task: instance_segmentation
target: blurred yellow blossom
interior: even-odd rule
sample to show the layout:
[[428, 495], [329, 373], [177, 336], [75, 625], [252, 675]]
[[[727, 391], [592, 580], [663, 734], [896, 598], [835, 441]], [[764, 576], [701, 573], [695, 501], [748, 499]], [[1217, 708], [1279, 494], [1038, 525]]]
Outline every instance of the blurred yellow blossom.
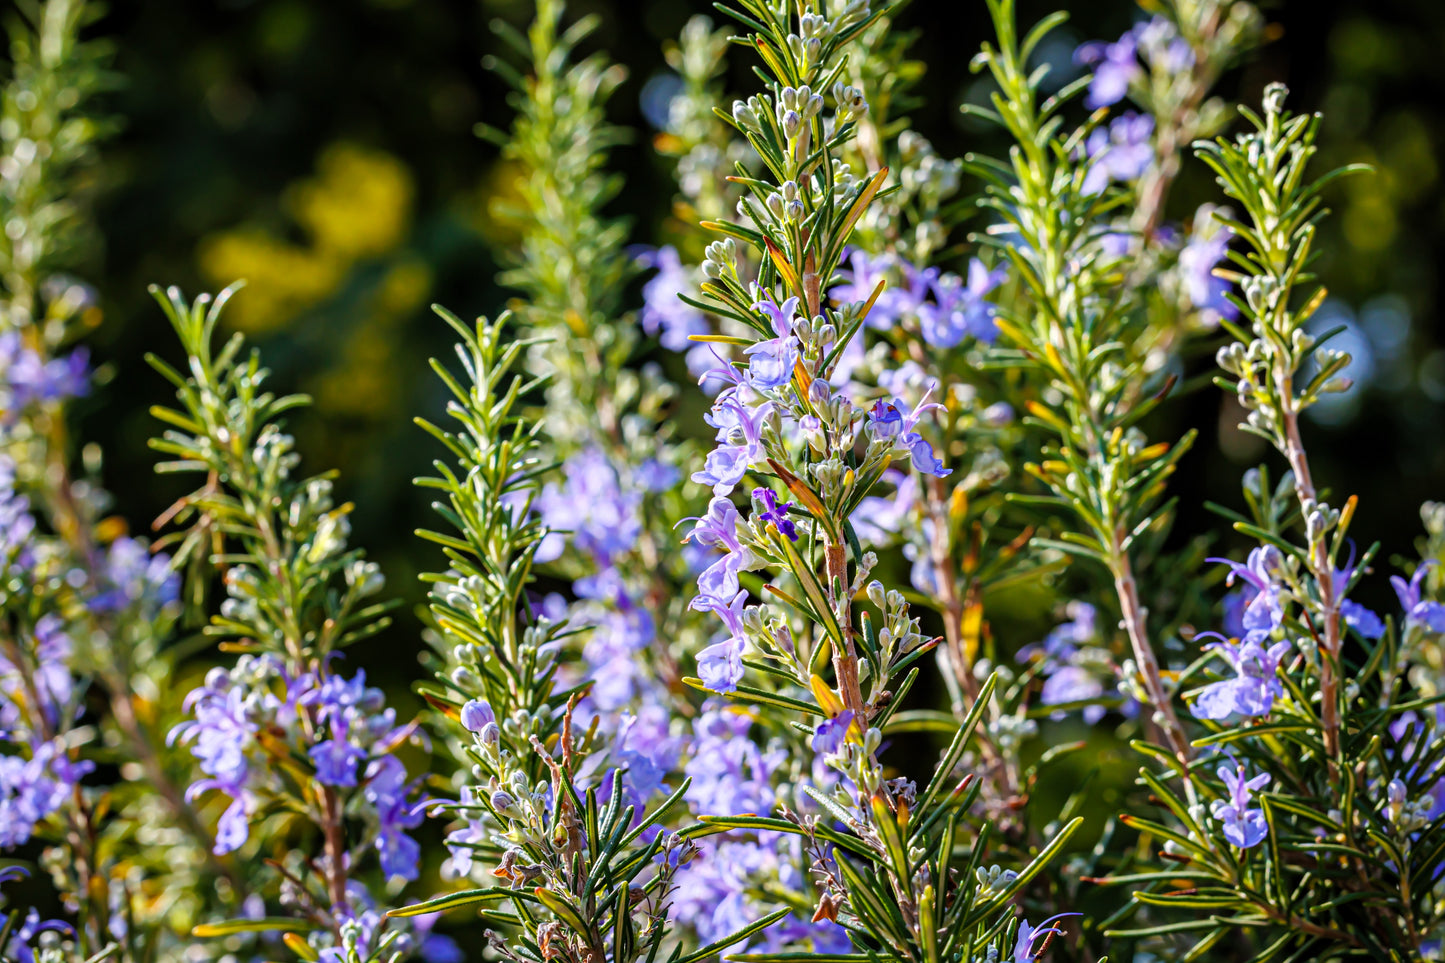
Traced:
[[307, 243], [296, 244], [255, 228], [243, 227], [216, 234], [202, 242], [199, 257], [202, 272], [217, 286], [242, 277], [249, 283], [226, 316], [232, 325], [251, 334], [282, 329], [301, 313], [326, 299], [342, 284], [355, 262], [387, 254], [405, 241], [410, 231], [414, 188], [411, 176], [403, 163], [388, 153], [342, 142], [328, 147], [318, 160], [316, 175], [290, 187], [282, 204], [306, 235]]

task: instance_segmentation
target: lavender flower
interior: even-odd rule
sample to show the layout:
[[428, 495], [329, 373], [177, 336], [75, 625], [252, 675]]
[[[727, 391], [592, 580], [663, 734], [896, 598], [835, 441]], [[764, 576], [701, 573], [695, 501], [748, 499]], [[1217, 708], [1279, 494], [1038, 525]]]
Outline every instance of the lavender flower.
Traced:
[[144, 545], [134, 539], [122, 536], [111, 543], [97, 580], [102, 588], [88, 606], [95, 612], [115, 613], [135, 607], [138, 617], [147, 621], [153, 620], [161, 610], [175, 605], [179, 599], [179, 579], [171, 569], [169, 556], [164, 553], [152, 555]]
[[1022, 920], [1016, 936], [1013, 958], [1016, 963], [1029, 963], [1040, 958], [1052, 936], [1062, 936], [1064, 931], [1053, 924], [1060, 920], [1083, 915], [1075, 912], [1057, 914], [1043, 921], [1035, 927], [1030, 925], [1027, 919]]
[[17, 416], [20, 410], [33, 404], [54, 402], [85, 395], [89, 390], [88, 352], [82, 347], [66, 357], [44, 361], [39, 353], [25, 346], [18, 331], [11, 330], [0, 334], [0, 391], [9, 396], [3, 407], [9, 419]]
[[1258, 546], [1250, 552], [1247, 562], [1242, 564], [1225, 558], [1212, 557], [1205, 560], [1229, 565], [1231, 571], [1225, 582], [1231, 586], [1237, 577], [1242, 578], [1255, 592], [1242, 613], [1241, 622], [1246, 639], [1263, 639], [1280, 627], [1283, 617], [1280, 578], [1283, 562], [1278, 550], [1272, 546]]
[[729, 600], [701, 594], [692, 601], [690, 607], [696, 610], [714, 612], [723, 620], [727, 637], [700, 650], [697, 656], [699, 676], [705, 687], [718, 692], [732, 692], [743, 677], [742, 655], [745, 645], [741, 616], [747, 595], [746, 591], [740, 591]]
[[[1231, 233], [1222, 229], [1216, 229], [1210, 234], [1197, 228], [1194, 234], [1179, 253], [1179, 265], [1186, 293], [1194, 307], [1200, 310], [1205, 324], [1216, 325], [1220, 319], [1233, 320], [1238, 316], [1238, 309], [1227, 296], [1232, 284], [1212, 272], [1225, 260]], [[1196, 216], [1196, 225], [1203, 220]]]
[[773, 406], [768, 401], [754, 408], [749, 408], [727, 395], [720, 397], [710, 413], [708, 423], [718, 429], [719, 446], [707, 457], [703, 470], [693, 473], [692, 480], [713, 486], [715, 495], [727, 495], [743, 479], [750, 464], [761, 459], [764, 451], [761, 438], [762, 426]]
[[1378, 614], [1353, 600], [1345, 599], [1340, 604], [1340, 614], [1346, 625], [1355, 629], [1363, 639], [1373, 640], [1382, 637], [1385, 631], [1385, 624]]
[[748, 381], [754, 388], [767, 389], [780, 387], [792, 380], [794, 368], [799, 358], [797, 342], [792, 333], [799, 300], [796, 296], [787, 299], [779, 306], [766, 296], [752, 305], [753, 309], [767, 316], [775, 333], [775, 338], [754, 343], [744, 351], [749, 356]]
[[1154, 129], [1154, 119], [1150, 116], [1129, 111], [1114, 119], [1106, 130], [1101, 127], [1092, 131], [1085, 145], [1090, 164], [1081, 189], [1086, 194], [1099, 194], [1112, 182], [1130, 182], [1141, 177], [1153, 161], [1154, 149], [1150, 139]]
[[697, 580], [701, 594], [720, 598], [731, 598], [739, 592], [738, 573], [753, 562], [752, 553], [739, 543], [736, 528], [740, 516], [735, 506], [725, 497], [716, 496], [710, 501], [708, 514], [698, 518], [688, 538], [708, 547], [722, 550], [726, 553], [702, 572]]
[[1421, 584], [1426, 573], [1432, 562], [1426, 562], [1417, 567], [1408, 584], [1401, 576], [1391, 576], [1390, 581], [1398, 597], [1406, 618], [1406, 627], [1422, 627], [1431, 632], [1445, 633], [1445, 604], [1421, 599]]
[[942, 274], [931, 285], [937, 303], [919, 305], [917, 309], [922, 337], [933, 348], [953, 348], [966, 337], [972, 336], [981, 342], [991, 344], [998, 337], [994, 321], [996, 307], [985, 299], [986, 295], [1001, 283], [1008, 276], [1002, 268], [990, 272], [976, 257], [970, 262], [966, 287], [956, 274]]
[[1211, 813], [1222, 825], [1223, 834], [1230, 843], [1241, 848], [1248, 849], [1260, 843], [1268, 833], [1268, 823], [1262, 810], [1248, 808], [1253, 800], [1252, 793], [1269, 784], [1272, 778], [1267, 772], [1246, 779], [1244, 766], [1238, 766], [1232, 770], [1227, 767], [1219, 767], [1217, 774], [1226, 787], [1230, 797], [1226, 800], [1215, 800], [1211, 805]]
[[1217, 721], [1234, 718], [1251, 718], [1266, 715], [1272, 710], [1275, 699], [1283, 693], [1283, 687], [1277, 676], [1278, 670], [1293, 647], [1289, 641], [1276, 642], [1266, 649], [1260, 641], [1250, 638], [1242, 643], [1218, 642], [1205, 647], [1221, 652], [1236, 672], [1236, 677], [1207, 685], [1201, 692], [1191, 708], [1195, 717]]
[[1116, 104], [1125, 97], [1132, 83], [1142, 78], [1143, 72], [1138, 60], [1138, 44], [1135, 30], [1131, 29], [1113, 43], [1095, 42], [1085, 43], [1076, 49], [1073, 60], [1078, 65], [1092, 67], [1094, 71], [1085, 103], [1091, 110]]
[[874, 439], [891, 442], [894, 451], [907, 452], [916, 470], [942, 478], [952, 473], [935, 456], [931, 445], [914, 428], [921, 416], [931, 409], [943, 409], [941, 404], [927, 402], [926, 398], [908, 414], [904, 415], [899, 406], [906, 409], [906, 404], [896, 399], [894, 403], [878, 401], [869, 413], [869, 425]]
[[548, 528], [553, 530], [543, 541], [536, 554], [537, 561], [553, 561], [562, 555], [567, 532], [578, 551], [602, 564], [634, 548], [641, 532], [641, 492], [622, 490], [617, 470], [599, 448], [587, 448], [569, 458], [563, 468], [565, 479], [563, 485], [548, 484], [536, 501], [536, 508]]
[[95, 767], [90, 762], [72, 760], [63, 743], [59, 739], [32, 744], [29, 759], [16, 755], [0, 755], [0, 850], [10, 849], [28, 842], [38, 824], [61, 807], [81, 778]]
[[695, 376], [701, 375], [711, 365], [712, 355], [706, 344], [690, 340], [691, 336], [708, 334], [711, 328], [702, 312], [682, 300], [680, 295], [695, 290], [696, 282], [690, 271], [683, 265], [676, 249], [670, 245], [652, 250], [642, 250], [637, 257], [638, 262], [658, 272], [644, 284], [642, 291], [644, 303], [640, 318], [643, 329], [649, 335], [660, 335], [659, 341], [665, 349], [685, 354], [688, 370]]
[[815, 727], [811, 742], [812, 749], [821, 756], [833, 755], [841, 751], [854, 718], [854, 713], [850, 710], [845, 710], [836, 717], [824, 720]]
[[773, 524], [781, 534], [795, 542], [798, 538], [795, 523], [786, 516], [793, 503], [789, 502], [779, 502], [775, 493], [770, 488], [755, 488], [752, 494], [754, 499], [762, 509], [756, 515], [760, 521]]

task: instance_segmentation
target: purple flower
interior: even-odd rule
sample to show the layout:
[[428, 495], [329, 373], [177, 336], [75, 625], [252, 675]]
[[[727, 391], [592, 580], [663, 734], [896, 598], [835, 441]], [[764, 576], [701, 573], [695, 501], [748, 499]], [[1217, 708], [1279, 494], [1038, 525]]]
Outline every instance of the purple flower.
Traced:
[[550, 532], [536, 553], [537, 561], [551, 561], [561, 556], [568, 532], [574, 549], [602, 564], [634, 548], [641, 532], [641, 492], [622, 490], [617, 470], [599, 448], [587, 448], [569, 458], [563, 468], [565, 479], [562, 485], [548, 484], [537, 499], [536, 508]]
[[724, 497], [716, 496], [710, 501], [708, 514], [698, 518], [688, 538], [711, 548], [722, 549], [725, 553], [700, 574], [698, 583], [701, 594], [720, 598], [732, 598], [739, 590], [738, 573], [752, 563], [752, 554], [739, 543], [736, 530], [740, 515], [731, 501]]
[[1054, 936], [1062, 936], [1065, 932], [1053, 924], [1060, 920], [1083, 915], [1075, 912], [1057, 914], [1043, 921], [1036, 927], [1030, 925], [1027, 919], [1022, 920], [1017, 934], [1013, 955], [1014, 963], [1026, 963], [1039, 959], [1047, 945], [1048, 940]]
[[82, 347], [66, 357], [45, 361], [39, 353], [26, 346], [17, 330], [0, 334], [0, 392], [10, 395], [4, 407], [6, 420], [11, 420], [22, 409], [32, 404], [61, 401], [68, 398], [84, 396], [89, 390], [88, 352]]
[[799, 300], [795, 295], [778, 305], [766, 296], [751, 306], [768, 317], [775, 334], [775, 338], [754, 343], [744, 351], [749, 358], [748, 381], [754, 388], [767, 389], [780, 387], [791, 381], [799, 356], [797, 342], [792, 333]]
[[1219, 768], [1216, 773], [1224, 783], [1229, 795], [1228, 800], [1215, 800], [1211, 805], [1211, 812], [1215, 819], [1221, 822], [1225, 838], [1234, 845], [1245, 849], [1253, 847], [1263, 840], [1268, 833], [1268, 824], [1262, 809], [1249, 809], [1253, 792], [1269, 784], [1271, 777], [1267, 772], [1247, 779], [1243, 765], [1232, 770], [1226, 767]]
[[115, 613], [137, 606], [142, 619], [152, 619], [162, 609], [173, 605], [179, 600], [179, 578], [171, 571], [169, 555], [162, 553], [152, 556], [145, 546], [134, 539], [123, 536], [112, 542], [97, 579], [101, 587], [100, 593], [89, 602], [91, 611]]
[[[1040, 693], [1040, 702], [1045, 705], [1058, 705], [1096, 700], [1104, 695], [1104, 686], [1102, 681], [1085, 667], [1074, 665], [1064, 665], [1052, 673], [1047, 679]], [[1102, 706], [1088, 706], [1083, 713], [1085, 721], [1093, 725], [1105, 712]]]
[[932, 447], [914, 428], [922, 414], [933, 409], [942, 409], [942, 405], [927, 402], [927, 393], [924, 398], [907, 416], [900, 411], [900, 406], [906, 408], [905, 403], [897, 399], [892, 403], [879, 400], [869, 412], [869, 424], [873, 438], [892, 441], [894, 451], [908, 452], [914, 468], [921, 472], [941, 477], [951, 474], [951, 469], [944, 468], [940, 460], [935, 457]]
[[922, 337], [928, 345], [938, 348], [953, 348], [970, 335], [982, 342], [991, 344], [998, 337], [994, 321], [997, 308], [984, 297], [1007, 277], [1003, 269], [989, 271], [978, 258], [970, 262], [967, 285], [955, 274], [942, 274], [932, 285], [936, 303], [920, 305], [917, 309]]
[[690, 341], [690, 336], [708, 334], [710, 327], [703, 313], [683, 300], [680, 295], [695, 290], [696, 284], [692, 274], [682, 265], [678, 252], [671, 245], [640, 253], [637, 259], [643, 265], [657, 269], [657, 273], [645, 283], [642, 290], [644, 305], [640, 318], [643, 329], [649, 335], [659, 335], [662, 347], [675, 352], [686, 352], [687, 367], [696, 375], [701, 374], [711, 362], [711, 354], [705, 343]]
[[841, 751], [854, 718], [854, 713], [850, 710], [845, 710], [834, 718], [826, 719], [815, 727], [811, 742], [812, 749], [820, 755], [832, 755]]
[[1408, 584], [1401, 576], [1391, 576], [1390, 581], [1398, 597], [1405, 614], [1407, 627], [1420, 626], [1436, 633], [1445, 633], [1445, 604], [1421, 599], [1421, 584], [1427, 571], [1433, 562], [1428, 561], [1418, 566]]
[[[4, 945], [0, 947], [0, 958], [11, 963], [37, 963], [41, 958], [33, 944], [42, 933], [51, 932], [73, 936], [74, 931], [67, 923], [57, 920], [42, 920], [37, 908], [31, 907], [10, 933]], [[47, 953], [46, 959], [56, 958]]]
[[1148, 168], [1154, 159], [1154, 149], [1150, 139], [1154, 129], [1154, 122], [1151, 116], [1130, 111], [1112, 120], [1107, 130], [1101, 127], [1091, 132], [1086, 144], [1086, 150], [1091, 162], [1081, 188], [1084, 195], [1101, 193], [1110, 182], [1128, 182], [1138, 179]]
[[[885, 286], [870, 310], [866, 322], [867, 326], [879, 330], [888, 330], [896, 326], [902, 316], [917, 312], [924, 299], [929, 284], [939, 272], [933, 268], [922, 271], [892, 254], [870, 255], [855, 247], [849, 254], [850, 270], [840, 270], [836, 275], [848, 282], [830, 290], [829, 295], [834, 302], [841, 305], [866, 303], [879, 283], [884, 282]], [[887, 283], [889, 274], [896, 271], [904, 278], [902, 286]]]
[[356, 770], [357, 764], [366, 757], [366, 752], [341, 738], [322, 741], [310, 749], [308, 755], [316, 769], [317, 781], [324, 785], [335, 787], [353, 787], [357, 785]]
[[1238, 316], [1238, 307], [1226, 297], [1232, 288], [1229, 282], [1213, 273], [1216, 267], [1225, 260], [1230, 238], [1228, 230], [1219, 229], [1204, 237], [1198, 230], [1180, 252], [1178, 262], [1185, 289], [1193, 306], [1201, 311], [1206, 323], [1217, 324], [1220, 319], [1233, 320]]
[[759, 487], [753, 490], [752, 496], [763, 507], [757, 516], [762, 521], [773, 524], [781, 534], [796, 542], [798, 538], [795, 523], [786, 516], [793, 503], [789, 502], [779, 502], [776, 495], [771, 489]]
[[0, 850], [10, 849], [29, 841], [36, 825], [61, 807], [81, 778], [94, 768], [90, 761], [72, 761], [61, 741], [40, 742], [31, 747], [30, 758], [17, 755], [0, 755]]
[[776, 800], [771, 783], [772, 774], [787, 760], [786, 751], [779, 749], [764, 751], [749, 735], [755, 716], [718, 699], [708, 700], [693, 726], [692, 754], [683, 771], [691, 780], [685, 796], [695, 811], [720, 815], [765, 814], [772, 812]]
[[1346, 625], [1355, 629], [1362, 638], [1372, 640], [1381, 638], [1385, 631], [1385, 625], [1382, 619], [1376, 613], [1362, 605], [1351, 600], [1345, 599], [1340, 604], [1340, 613]]
[[1292, 644], [1287, 641], [1276, 642], [1267, 649], [1258, 640], [1249, 639], [1239, 644], [1227, 642], [1213, 643], [1207, 647], [1221, 652], [1236, 671], [1236, 677], [1207, 685], [1200, 693], [1190, 710], [1198, 718], [1217, 721], [1234, 718], [1251, 718], [1266, 715], [1271, 711], [1275, 700], [1284, 690], [1277, 676], [1278, 670], [1292, 649]]
[[424, 817], [420, 807], [413, 803], [416, 786], [407, 781], [404, 767], [395, 757], [387, 755], [373, 760], [366, 770], [364, 795], [376, 818], [376, 847], [383, 872], [389, 879], [414, 880], [418, 874], [421, 848], [406, 832], [421, 824]]
[[1117, 103], [1125, 97], [1131, 84], [1144, 76], [1138, 60], [1138, 46], [1135, 31], [1131, 29], [1113, 43], [1092, 42], [1081, 45], [1074, 53], [1074, 62], [1082, 66], [1092, 67], [1094, 71], [1085, 103], [1091, 110]]
[[1279, 582], [1283, 564], [1279, 551], [1272, 546], [1260, 546], [1250, 552], [1247, 562], [1242, 564], [1225, 558], [1212, 557], [1205, 560], [1229, 565], [1231, 571], [1226, 580], [1226, 585], [1232, 585], [1236, 577], [1241, 578], [1256, 591], [1245, 608], [1240, 621], [1246, 638], [1262, 639], [1280, 627], [1283, 617], [1283, 608], [1280, 596], [1281, 586]]
[[697, 656], [699, 677], [707, 688], [720, 692], [733, 692], [743, 677], [742, 655], [745, 645], [741, 616], [747, 595], [746, 591], [740, 591], [729, 601], [706, 595], [700, 595], [692, 601], [690, 607], [696, 610], [714, 612], [723, 620], [728, 637], [701, 650]]
[[714, 495], [727, 495], [744, 478], [749, 465], [763, 457], [762, 426], [773, 406], [767, 401], [755, 408], [750, 408], [731, 397], [722, 397], [713, 408], [707, 422], [718, 429], [719, 446], [707, 457], [704, 469], [693, 474], [692, 480], [713, 486]]

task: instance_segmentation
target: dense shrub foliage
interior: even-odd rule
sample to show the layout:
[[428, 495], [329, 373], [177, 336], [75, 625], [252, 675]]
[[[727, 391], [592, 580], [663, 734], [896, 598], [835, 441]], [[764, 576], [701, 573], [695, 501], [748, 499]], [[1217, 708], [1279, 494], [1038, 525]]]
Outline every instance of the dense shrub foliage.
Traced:
[[[636, 248], [607, 207], [620, 185], [610, 152], [627, 138], [605, 111], [625, 72], [601, 53], [579, 54], [594, 25], [542, 0], [526, 34], [509, 31], [512, 129], [489, 129], [516, 181], [491, 216], [513, 243], [502, 280], [518, 297], [492, 322], [435, 311], [455, 335], [456, 354], [431, 365], [448, 398], [443, 417], [416, 419], [436, 458], [415, 486], [436, 512], [415, 543], [427, 604], [401, 611], [380, 566], [350, 542], [350, 506], [286, 430], [287, 416], [310, 399], [280, 393], [218, 296], [153, 290], [181, 350], [149, 357], [175, 402], [153, 408], [156, 470], [186, 486], [146, 542], [113, 515], [97, 449], [70, 436], [69, 403], [98, 388], [84, 345], [99, 295], [68, 271], [90, 226], [87, 188], [108, 129], [94, 98], [116, 80], [81, 0], [45, 0], [18, 20], [0, 115], [0, 759], [0, 957], [14, 961], [509, 960], [515, 963], [875, 963], [891, 961], [1438, 959], [1445, 926], [1445, 695], [1445, 505], [1425, 504], [1419, 558], [1389, 563], [1353, 524], [1357, 501], [1312, 470], [1304, 411], [1349, 388], [1349, 356], [1309, 322], [1325, 295], [1311, 268], [1325, 185], [1340, 175], [1312, 164], [1320, 118], [1293, 113], [1282, 85], [1236, 107], [1213, 91], [1267, 36], [1261, 13], [1238, 0], [1165, 0], [1117, 39], [1078, 47], [1079, 80], [1055, 85], [1047, 55], [1063, 15], [1022, 26], [1011, 0], [986, 0], [995, 32], [972, 60], [992, 95], [964, 108], [1007, 140], [1000, 156], [942, 157], [902, 113], [924, 93], [894, 6], [878, 0], [733, 0], [724, 26], [697, 16], [666, 53], [676, 76], [657, 147], [677, 172], [665, 191], [693, 230], [679, 246]], [[1178, 532], [1170, 481], [1196, 435], [1158, 437], [1157, 410], [1215, 386], [1232, 398], [1242, 428], [1274, 449], [1215, 516], [1249, 547], [1235, 557], [1206, 557], [1208, 532]], [[347, 650], [398, 620], [429, 673], [417, 719], [388, 706], [385, 681]], [[1074, 593], [1042, 640], [995, 630], [996, 613], [1036, 603], [1043, 585]], [[1213, 172], [1218, 203], [1178, 212], [1170, 191], [1186, 164]], [[1353, 599], [1362, 582], [1389, 582], [1400, 605], [1378, 612]], [[361, 154], [330, 162], [372, 172], [379, 192], [399, 182]], [[255, 301], [239, 328], [266, 329]], [[366, 236], [330, 256], [361, 257]]]

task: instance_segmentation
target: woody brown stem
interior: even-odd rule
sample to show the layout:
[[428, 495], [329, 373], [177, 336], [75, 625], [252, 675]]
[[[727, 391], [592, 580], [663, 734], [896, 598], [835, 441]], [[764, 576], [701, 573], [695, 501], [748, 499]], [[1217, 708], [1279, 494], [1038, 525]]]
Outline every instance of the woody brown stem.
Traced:
[[1115, 558], [1110, 562], [1125, 628], [1129, 637], [1135, 661], [1144, 679], [1145, 686], [1156, 713], [1156, 719], [1179, 762], [1186, 767], [1193, 755], [1188, 740], [1175, 712], [1168, 692], [1164, 685], [1159, 665], [1148, 636], [1145, 614], [1139, 599], [1137, 586], [1127, 553], [1120, 547], [1116, 547]]
[[829, 541], [824, 547], [829, 596], [842, 634], [843, 644], [841, 648], [835, 647], [833, 662], [839, 690], [845, 709], [853, 712], [860, 726], [866, 727], [867, 716], [859, 678], [858, 664], [851, 622], [851, 607], [848, 595], [849, 585], [846, 546]]

